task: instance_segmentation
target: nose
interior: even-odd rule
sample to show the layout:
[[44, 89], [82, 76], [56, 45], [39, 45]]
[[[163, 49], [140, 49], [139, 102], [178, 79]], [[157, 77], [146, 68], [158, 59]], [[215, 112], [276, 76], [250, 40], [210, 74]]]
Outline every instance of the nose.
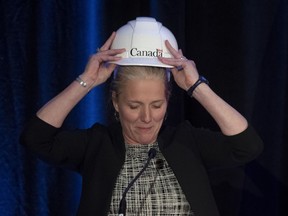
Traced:
[[141, 112], [141, 117], [140, 117], [143, 122], [147, 123], [151, 122], [152, 119], [151, 114], [151, 110], [147, 107], [146, 107], [142, 109]]

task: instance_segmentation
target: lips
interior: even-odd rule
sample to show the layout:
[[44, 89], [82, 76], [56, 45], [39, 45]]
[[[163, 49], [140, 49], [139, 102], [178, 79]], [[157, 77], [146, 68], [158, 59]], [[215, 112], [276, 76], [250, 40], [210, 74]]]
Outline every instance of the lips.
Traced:
[[152, 125], [151, 127], [137, 127], [138, 130], [144, 132], [148, 132], [152, 129]]

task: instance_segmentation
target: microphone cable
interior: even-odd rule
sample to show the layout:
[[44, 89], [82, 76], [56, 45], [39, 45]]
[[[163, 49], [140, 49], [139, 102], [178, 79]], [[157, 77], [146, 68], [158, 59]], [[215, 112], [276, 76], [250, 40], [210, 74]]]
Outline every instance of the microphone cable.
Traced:
[[154, 148], [151, 148], [148, 152], [148, 158], [144, 166], [140, 171], [128, 185], [124, 191], [122, 195], [122, 198], [119, 205], [119, 209], [118, 212], [119, 216], [125, 216], [126, 214], [126, 209], [127, 205], [126, 200], [126, 195], [129, 190], [146, 169], [148, 166], [151, 160], [152, 159], [156, 156], [157, 152], [158, 151]]

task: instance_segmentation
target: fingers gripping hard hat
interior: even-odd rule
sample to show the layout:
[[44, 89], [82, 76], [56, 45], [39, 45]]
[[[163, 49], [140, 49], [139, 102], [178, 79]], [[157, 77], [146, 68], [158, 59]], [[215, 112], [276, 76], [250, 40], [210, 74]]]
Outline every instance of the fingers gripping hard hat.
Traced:
[[120, 65], [152, 66], [159, 67], [172, 68], [172, 66], [164, 64], [158, 60], [158, 56], [167, 57], [173, 57], [172, 55], [166, 47], [165, 40], [168, 40], [174, 49], [178, 50], [177, 42], [173, 34], [165, 27], [161, 23], [156, 21], [154, 18], [146, 17], [139, 17], [135, 19], [137, 20], [130, 21], [125, 25], [121, 27], [116, 31], [116, 35], [114, 40], [111, 46], [111, 49], [118, 49], [125, 48], [126, 50], [125, 52], [119, 55], [122, 59], [113, 63]]

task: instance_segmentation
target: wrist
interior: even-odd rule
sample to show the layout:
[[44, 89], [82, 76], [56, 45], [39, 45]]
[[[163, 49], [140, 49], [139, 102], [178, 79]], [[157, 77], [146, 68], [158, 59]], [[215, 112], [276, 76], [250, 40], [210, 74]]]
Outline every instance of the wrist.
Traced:
[[204, 83], [208, 85], [209, 85], [209, 81], [204, 77], [200, 75], [198, 79], [192, 86], [188, 88], [187, 92], [188, 96], [192, 97], [193, 95], [194, 90], [201, 84]]
[[94, 80], [88, 78], [83, 76], [84, 75], [80, 75], [74, 80], [79, 83], [79, 85], [86, 89], [88, 90], [86, 91], [90, 91], [90, 90], [92, 87], [94, 83]]

